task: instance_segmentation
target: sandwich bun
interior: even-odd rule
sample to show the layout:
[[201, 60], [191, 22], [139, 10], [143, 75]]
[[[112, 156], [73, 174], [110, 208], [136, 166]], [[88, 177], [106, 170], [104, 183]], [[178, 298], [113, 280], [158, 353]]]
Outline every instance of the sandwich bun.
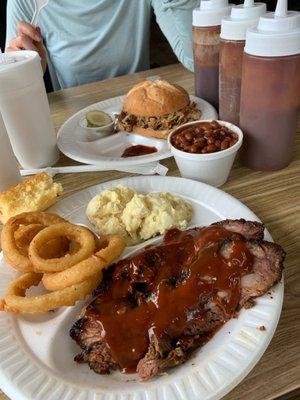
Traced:
[[128, 113], [137, 116], [151, 117], [152, 116], [163, 116], [178, 111], [187, 106], [190, 102], [189, 96], [185, 89], [176, 84], [172, 84], [164, 80], [158, 80], [152, 81], [146, 80], [134, 86], [128, 93], [123, 104], [123, 110]]
[[[167, 139], [169, 134], [172, 131], [168, 129], [164, 130], [156, 130], [149, 128], [143, 128], [136, 125], [134, 125], [132, 129], [132, 131], [141, 135], [148, 137], [159, 139]], [[175, 129], [175, 128], [176, 127], [172, 128]]]

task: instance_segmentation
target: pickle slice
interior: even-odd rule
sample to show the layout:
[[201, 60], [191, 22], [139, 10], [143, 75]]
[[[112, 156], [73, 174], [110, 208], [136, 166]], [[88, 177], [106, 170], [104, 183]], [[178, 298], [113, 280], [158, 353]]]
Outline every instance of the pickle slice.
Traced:
[[106, 113], [102, 111], [94, 110], [93, 111], [89, 111], [86, 115], [87, 125], [89, 127], [99, 127], [107, 125], [111, 123], [112, 122], [112, 118]]

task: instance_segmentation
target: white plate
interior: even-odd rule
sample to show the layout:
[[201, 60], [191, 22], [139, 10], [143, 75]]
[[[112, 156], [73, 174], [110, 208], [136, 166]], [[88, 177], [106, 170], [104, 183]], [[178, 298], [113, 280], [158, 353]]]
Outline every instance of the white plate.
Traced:
[[[81, 110], [68, 119], [59, 129], [57, 143], [60, 150], [69, 157], [77, 161], [88, 164], [98, 165], [103, 167], [112, 164], [112, 167], [121, 167], [123, 166], [143, 164], [164, 159], [172, 156], [168, 148], [167, 141], [149, 138], [137, 134], [122, 132], [92, 141], [87, 141], [83, 136], [80, 129], [79, 124], [80, 119], [90, 110], [101, 110], [110, 113], [118, 113], [122, 110], [123, 101], [125, 96], [120, 96], [96, 103]], [[128, 146], [139, 144], [156, 147], [159, 151], [148, 155], [126, 158], [120, 158], [123, 152]], [[194, 101], [202, 112], [201, 119], [216, 119], [218, 115], [212, 106], [204, 100], [194, 96], [190, 96], [191, 101]]]
[[[72, 308], [65, 308], [58, 311], [37, 316], [17, 316], [0, 313], [0, 388], [14, 400], [138, 400], [218, 400], [239, 383], [250, 371], [258, 361], [266, 349], [274, 333], [281, 311], [283, 295], [283, 283], [281, 282], [271, 290], [272, 295], [267, 294], [257, 299], [255, 306], [248, 310], [243, 309], [237, 318], [230, 321], [203, 347], [194, 353], [193, 357], [184, 364], [168, 371], [168, 373], [144, 383], [138, 382], [135, 375], [124, 375], [118, 372], [103, 376], [96, 374], [85, 364], [76, 364], [72, 358], [81, 350], [69, 336], [69, 331], [84, 303], [83, 302]], [[205, 225], [226, 218], [244, 218], [250, 220], [259, 220], [249, 209], [232, 197], [220, 190], [199, 182], [181, 178], [152, 176], [150, 177], [133, 177], [104, 183], [81, 191], [59, 202], [52, 210], [74, 222], [88, 224], [85, 209], [88, 201], [102, 190], [120, 183], [130, 186], [141, 192], [162, 191], [169, 191], [177, 194], [191, 202], [194, 208], [194, 217], [190, 224]], [[0, 269], [0, 296], [3, 296], [5, 289], [15, 273], [2, 259]], [[271, 236], [266, 232], [265, 238], [271, 241]], [[265, 331], [258, 330], [261, 325], [266, 327]]]

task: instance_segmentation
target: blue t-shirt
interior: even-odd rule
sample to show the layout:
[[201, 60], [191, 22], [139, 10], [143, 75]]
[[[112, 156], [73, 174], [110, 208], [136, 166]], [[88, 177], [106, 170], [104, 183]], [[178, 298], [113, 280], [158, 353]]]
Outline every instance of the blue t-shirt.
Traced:
[[[60, 86], [65, 88], [148, 69], [149, 65], [149, 42], [151, 11], [152, 6], [159, 25], [172, 47], [174, 52], [178, 58], [188, 69], [193, 70], [192, 42], [192, 9], [198, 5], [199, 0], [87, 0], [83, 1], [65, 0], [49, 0], [48, 5], [41, 10], [38, 22], [50, 60], [55, 70]], [[16, 34], [17, 23], [22, 20], [31, 22], [34, 12], [34, 0], [8, 0], [7, 17], [7, 44]]]

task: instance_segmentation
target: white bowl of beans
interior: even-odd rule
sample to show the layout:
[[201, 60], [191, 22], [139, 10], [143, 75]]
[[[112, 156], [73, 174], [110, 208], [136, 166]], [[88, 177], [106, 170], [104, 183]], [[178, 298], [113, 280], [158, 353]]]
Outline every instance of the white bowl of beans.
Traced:
[[240, 128], [230, 123], [224, 121], [204, 120], [200, 120], [182, 125], [171, 132], [168, 138], [168, 145], [174, 157], [182, 177], [198, 180], [214, 186], [220, 186], [226, 182], [236, 155], [242, 144], [243, 138], [243, 134]]

